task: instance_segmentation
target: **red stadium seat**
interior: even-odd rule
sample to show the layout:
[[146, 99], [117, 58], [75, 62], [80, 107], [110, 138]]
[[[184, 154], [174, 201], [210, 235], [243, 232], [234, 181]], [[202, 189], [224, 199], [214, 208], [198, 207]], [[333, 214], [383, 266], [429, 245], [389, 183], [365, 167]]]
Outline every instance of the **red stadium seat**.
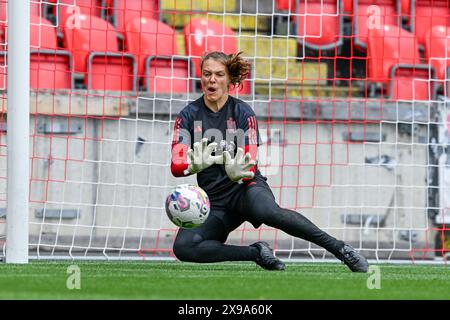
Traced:
[[190, 61], [188, 57], [168, 57], [160, 56], [156, 57], [150, 56], [146, 59], [146, 69], [144, 85], [146, 85], [146, 89], [148, 92], [169, 93], [186, 93], [192, 90], [193, 86], [190, 74]]
[[[227, 54], [236, 53], [237, 51], [237, 37], [231, 28], [229, 28], [223, 24], [209, 19], [199, 18], [201, 19], [191, 19], [190, 23], [186, 24], [184, 29], [186, 52], [191, 58], [193, 63], [194, 73], [196, 77], [200, 77], [200, 57], [206, 52], [221, 51]], [[250, 80], [246, 80], [240, 90], [235, 90], [242, 94], [249, 94], [251, 91], [251, 84]]]
[[72, 77], [72, 72], [70, 54], [67, 52], [58, 51], [32, 50], [30, 57], [30, 87], [33, 89], [70, 89], [74, 87]]
[[96, 17], [83, 14], [78, 15], [73, 15], [70, 19], [66, 19], [66, 23], [64, 26], [64, 46], [72, 52], [74, 57], [74, 72], [85, 73], [87, 69], [87, 59], [90, 53], [94, 51], [107, 52], [118, 52], [118, 42], [116, 32], [113, 26], [104, 20]]
[[127, 24], [125, 34], [127, 51], [134, 54], [138, 59], [138, 74], [141, 76], [145, 74], [145, 61], [148, 56], [168, 56], [177, 55], [178, 53], [175, 30], [161, 21], [150, 18], [139, 18], [139, 17], [132, 20]]
[[354, 17], [353, 21], [354, 29], [353, 31], [355, 39], [355, 45], [363, 49], [367, 48], [367, 38], [369, 29], [377, 28], [381, 28], [385, 25], [389, 25], [400, 26], [397, 0], [379, 0], [375, 1], [371, 0], [354, 0], [353, 8], [354, 10]]
[[122, 34], [125, 33], [126, 25], [132, 20], [136, 18], [146, 17], [156, 19], [154, 20], [159, 20], [159, 0], [109, 0], [110, 3], [112, 3], [112, 7], [115, 27], [117, 31]]
[[[39, 16], [30, 15], [30, 43], [31, 47], [30, 58], [30, 87], [33, 89], [68, 89], [73, 88], [71, 54], [66, 51], [58, 50], [57, 45], [56, 27], [52, 26], [51, 22]], [[6, 76], [0, 78], [0, 88], [6, 88]], [[0, 64], [5, 65], [6, 51], [0, 58]]]
[[323, 50], [336, 48], [342, 44], [343, 28], [343, 17], [340, 10], [339, 2], [335, 0], [315, 0], [313, 1], [301, 1], [296, 11], [296, 30], [299, 37], [299, 42], [307, 47], [318, 50], [321, 49]]
[[400, 99], [411, 100], [426, 100], [432, 98], [433, 92], [429, 89], [433, 86], [430, 82], [432, 69], [429, 65], [424, 64], [420, 64], [420, 54], [417, 40], [412, 33], [398, 27], [391, 25], [385, 25], [383, 29], [374, 28], [369, 30], [368, 41], [368, 75], [369, 81], [382, 84], [383, 90], [387, 93], [386, 96], [396, 100]]
[[295, 12], [295, 0], [276, 0], [275, 3], [275, 4], [277, 11], [286, 11]]
[[[127, 24], [125, 34], [127, 51], [133, 54], [137, 57], [138, 65], [138, 73], [139, 77], [143, 77], [143, 84], [149, 91], [164, 92], [186, 92], [189, 86], [187, 84], [189, 76], [189, 60], [183, 57], [170, 57], [178, 55], [177, 43], [174, 29], [158, 20], [144, 17], [140, 18], [139, 17], [132, 20]], [[171, 74], [174, 78], [170, 79]], [[157, 45], [162, 43], [165, 45]]]
[[448, 0], [412, 0], [411, 9], [410, 7], [412, 20], [411, 23], [411, 29], [418, 39], [420, 46], [426, 46], [426, 36], [428, 32], [432, 27], [440, 25], [441, 26], [450, 26], [450, 5]]
[[35, 15], [30, 15], [30, 46], [43, 49], [49, 49], [56, 50], [58, 47], [56, 29], [51, 23], [50, 21], [42, 17]]
[[428, 60], [430, 65], [432, 65], [436, 72], [436, 78], [440, 80], [446, 80], [446, 71], [449, 66], [450, 68], [450, 27], [440, 26], [435, 26], [429, 30], [426, 36], [425, 49], [425, 55]]
[[131, 54], [117, 53], [92, 52], [89, 56], [88, 71], [87, 69], [88, 77], [85, 77], [85, 84], [88, 89], [97, 90], [130, 91], [136, 91], [136, 75], [137, 71], [136, 66], [135, 59]]
[[184, 29], [186, 52], [189, 56], [192, 56], [194, 66], [195, 76], [200, 77], [200, 58], [205, 52], [218, 51], [222, 51], [228, 54], [237, 52], [237, 37], [231, 28], [229, 28], [222, 24], [215, 21], [201, 18], [203, 19], [191, 19], [190, 23], [186, 24]]
[[58, 50], [56, 28], [52, 25], [50, 21], [38, 16], [30, 15], [30, 43], [32, 47], [30, 66], [30, 84], [31, 88], [39, 89], [43, 88], [54, 89], [73, 88], [72, 65], [72, 59], [70, 53], [66, 51]]
[[424, 65], [423, 67], [418, 66], [412, 67], [407, 66], [406, 68], [394, 66], [391, 71], [391, 79], [389, 91], [390, 98], [394, 100], [425, 100], [434, 99], [434, 86], [430, 74], [430, 70], [428, 65]]
[[79, 73], [88, 74], [83, 78], [88, 89], [105, 90], [134, 90], [136, 82], [136, 64], [134, 56], [130, 54], [119, 52], [117, 35], [113, 25], [98, 17], [81, 14], [66, 20], [64, 27], [64, 42], [65, 46], [72, 54], [74, 58], [74, 70]]

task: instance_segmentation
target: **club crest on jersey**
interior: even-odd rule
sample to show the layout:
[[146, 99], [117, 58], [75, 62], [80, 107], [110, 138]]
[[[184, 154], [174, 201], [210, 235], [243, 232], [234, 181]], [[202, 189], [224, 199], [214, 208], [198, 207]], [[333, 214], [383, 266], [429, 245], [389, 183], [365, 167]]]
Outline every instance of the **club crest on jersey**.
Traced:
[[227, 120], [227, 128], [228, 130], [235, 131], [236, 129], [236, 124], [235, 120], [231, 117]]

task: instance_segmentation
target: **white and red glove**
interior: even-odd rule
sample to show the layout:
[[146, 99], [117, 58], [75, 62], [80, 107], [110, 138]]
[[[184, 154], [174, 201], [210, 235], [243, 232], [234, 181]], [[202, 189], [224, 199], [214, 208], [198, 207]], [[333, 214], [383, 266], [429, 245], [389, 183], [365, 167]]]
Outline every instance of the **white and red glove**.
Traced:
[[184, 172], [185, 175], [198, 173], [216, 163], [221, 164], [223, 159], [223, 155], [212, 156], [212, 153], [216, 151], [217, 147], [217, 143], [215, 142], [208, 144], [208, 138], [204, 138], [199, 142], [194, 143], [193, 149], [189, 149], [187, 153], [188, 167]]
[[223, 157], [225, 168], [227, 175], [231, 180], [235, 182], [242, 183], [244, 179], [252, 179], [254, 176], [254, 172], [249, 170], [251, 168], [256, 165], [256, 161], [252, 160], [250, 152], [247, 152], [244, 157], [244, 151], [242, 148], [238, 148], [234, 159], [232, 159], [230, 154], [227, 150], [223, 152]]

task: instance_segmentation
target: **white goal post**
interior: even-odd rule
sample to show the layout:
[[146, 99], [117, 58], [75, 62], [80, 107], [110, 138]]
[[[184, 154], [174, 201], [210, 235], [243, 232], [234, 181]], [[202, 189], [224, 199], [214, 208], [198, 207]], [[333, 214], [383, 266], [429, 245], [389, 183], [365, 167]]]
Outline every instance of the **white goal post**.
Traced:
[[30, 97], [29, 75], [30, 61], [30, 45], [29, 18], [30, 4], [29, 0], [17, 0], [8, 2], [8, 70], [9, 76], [8, 80], [7, 103], [8, 107], [7, 126], [8, 130], [7, 139], [7, 222], [6, 263], [28, 263], [29, 225], [29, 177], [30, 155], [29, 151], [30, 139], [29, 131]]

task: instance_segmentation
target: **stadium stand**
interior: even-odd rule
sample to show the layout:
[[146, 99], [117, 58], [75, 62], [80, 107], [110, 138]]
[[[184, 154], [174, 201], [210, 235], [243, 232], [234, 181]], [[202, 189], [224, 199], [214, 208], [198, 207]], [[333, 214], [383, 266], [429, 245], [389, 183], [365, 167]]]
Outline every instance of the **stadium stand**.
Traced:
[[421, 63], [418, 41], [413, 34], [401, 28], [391, 25], [385, 25], [382, 29], [374, 28], [369, 30], [368, 41], [368, 65], [369, 80], [381, 86], [381, 94], [385, 97], [396, 100], [426, 100], [433, 98], [433, 84], [429, 81], [432, 70], [431, 66]]
[[450, 8], [448, 0], [411, 0], [411, 4], [410, 8], [411, 12], [410, 16], [412, 17], [411, 24], [411, 29], [418, 39], [420, 45], [425, 47], [427, 32], [435, 26], [450, 26]]
[[343, 28], [343, 17], [341, 14], [340, 1], [332, 0], [318, 0], [316, 1], [300, 2], [296, 11], [296, 21], [297, 29], [296, 29], [299, 42], [307, 47], [318, 50], [334, 49], [342, 44]]
[[[127, 51], [137, 57], [138, 65], [138, 76], [142, 79], [143, 87], [150, 92], [165, 92], [163, 93], [178, 92], [185, 93], [190, 89], [188, 83], [190, 68], [188, 58], [179, 56], [175, 34], [175, 30], [158, 20], [144, 17], [137, 17], [130, 21], [126, 26], [125, 35]], [[165, 45], [157, 45], [162, 43]]]
[[[30, 45], [31, 49], [30, 56], [30, 87], [33, 89], [71, 89], [73, 85], [71, 56], [69, 52], [58, 49], [57, 42], [56, 28], [50, 22], [41, 16], [32, 14], [30, 17]], [[2, 71], [5, 76], [0, 76], [0, 88], [6, 88], [7, 83], [6, 68], [2, 68]], [[4, 67], [7, 51], [0, 53], [0, 65]], [[5, 26], [4, 31], [7, 35], [7, 29]]]
[[68, 18], [64, 26], [64, 45], [72, 54], [74, 58], [74, 68], [75, 72], [80, 73], [84, 76], [84, 84], [88, 89], [103, 90], [115, 90], [130, 91], [136, 89], [136, 64], [135, 57], [128, 53], [120, 52], [117, 35], [114, 26], [106, 21], [98, 17], [81, 14], [74, 17], [75, 23]]
[[[186, 50], [186, 54], [192, 57], [194, 72], [195, 77], [200, 77], [200, 58], [205, 52], [218, 51], [222, 51], [228, 54], [237, 52], [237, 36], [231, 28], [212, 20], [200, 18], [201, 19], [193, 19], [185, 26], [184, 30]], [[237, 91], [241, 94], [247, 94], [251, 92], [251, 81], [245, 80], [242, 88]]]

